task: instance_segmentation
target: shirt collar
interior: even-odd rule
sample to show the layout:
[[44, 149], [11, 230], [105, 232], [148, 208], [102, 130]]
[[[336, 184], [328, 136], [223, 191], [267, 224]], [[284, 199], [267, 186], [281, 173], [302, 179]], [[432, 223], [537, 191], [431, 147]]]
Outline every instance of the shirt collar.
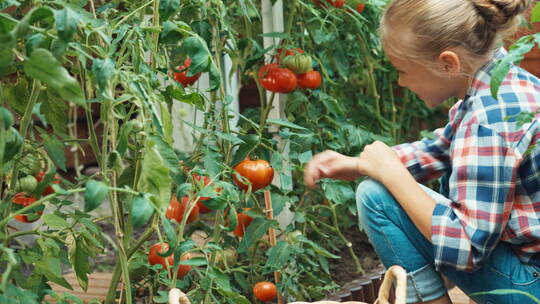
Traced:
[[502, 47], [495, 52], [491, 59], [480, 68], [475, 74], [473, 78], [472, 83], [464, 99], [465, 101], [469, 99], [470, 96], [474, 96], [482, 87], [490, 86], [490, 83], [493, 70], [496, 66], [498, 62], [506, 56], [508, 52]]

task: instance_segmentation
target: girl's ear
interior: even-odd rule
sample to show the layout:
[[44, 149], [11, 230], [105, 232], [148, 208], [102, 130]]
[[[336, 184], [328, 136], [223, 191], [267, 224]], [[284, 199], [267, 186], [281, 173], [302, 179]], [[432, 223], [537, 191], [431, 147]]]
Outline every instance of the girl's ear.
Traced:
[[439, 63], [441, 67], [442, 71], [451, 74], [457, 74], [462, 71], [461, 70], [462, 68], [460, 60], [458, 54], [452, 51], [444, 51], [439, 55], [438, 60]]

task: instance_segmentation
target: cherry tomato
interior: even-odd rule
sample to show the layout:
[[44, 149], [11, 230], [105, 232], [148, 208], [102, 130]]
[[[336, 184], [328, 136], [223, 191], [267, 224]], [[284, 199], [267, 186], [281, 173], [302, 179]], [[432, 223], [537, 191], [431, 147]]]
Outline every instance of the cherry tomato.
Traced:
[[174, 75], [174, 79], [185, 87], [191, 85], [197, 81], [201, 75], [201, 73], [198, 73], [192, 76], [187, 76], [189, 66], [191, 65], [192, 61], [190, 58], [185, 59], [185, 60], [183, 65], [176, 68], [181, 72], [175, 72]]
[[[148, 254], [148, 261], [150, 265], [162, 264], [163, 269], [167, 269], [167, 262], [169, 265], [169, 267], [173, 267], [174, 263], [174, 255], [172, 254], [165, 258], [157, 254], [160, 253], [166, 253], [169, 249], [169, 245], [166, 243], [161, 244], [157, 243], [150, 247]], [[179, 264], [178, 266], [177, 277], [180, 278], [184, 277], [191, 269], [192, 266]], [[191, 259], [191, 255], [188, 253], [183, 255], [180, 259], [182, 261], [186, 260]]]
[[[41, 195], [44, 196], [50, 195], [50, 194], [54, 193], [54, 189], [50, 186], [47, 186], [43, 191]], [[40, 183], [44, 178], [47, 173], [43, 171], [40, 171], [35, 177], [38, 183]], [[60, 184], [60, 180], [58, 175], [55, 175], [54, 179], [52, 181], [53, 184]]]
[[356, 9], [359, 14], [360, 14], [364, 11], [366, 4], [362, 3], [358, 3]]
[[[240, 175], [246, 178], [252, 184], [251, 188], [253, 192], [259, 189], [261, 189], [269, 185], [272, 181], [274, 174], [274, 170], [266, 160], [258, 159], [260, 160], [250, 160], [248, 157], [234, 167], [234, 170]], [[242, 189], [247, 192], [249, 186], [237, 179], [236, 174], [233, 174], [233, 179], [236, 184]]]
[[259, 70], [258, 77], [261, 84], [265, 89], [272, 92], [281, 93], [287, 93], [291, 92], [296, 88], [297, 84], [297, 79], [295, 74], [290, 70], [286, 68], [281, 68], [275, 63], [270, 64], [263, 65]]
[[298, 86], [302, 88], [314, 89], [318, 88], [321, 84], [322, 80], [321, 74], [317, 71], [313, 70], [303, 74], [298, 75]]
[[[26, 207], [38, 201], [34, 198], [22, 192], [18, 192], [12, 199], [13, 204], [21, 205], [22, 207]], [[21, 214], [14, 216], [15, 219], [21, 222], [25, 223], [29, 223], [37, 221], [42, 214], [44, 212], [40, 211], [36, 211], [38, 212], [27, 214]]]
[[253, 288], [253, 291], [256, 298], [264, 302], [271, 301], [275, 299], [277, 295], [277, 289], [276, 285], [270, 282], [264, 281], [255, 284]]
[[[189, 199], [188, 195], [183, 197], [179, 203], [175, 196], [173, 196], [170, 201], [170, 203], [166, 211], [166, 216], [168, 219], [175, 220], [179, 223], [182, 221], [184, 214], [188, 208]], [[194, 221], [198, 218], [199, 214], [199, 208], [196, 203], [189, 215], [186, 221], [186, 225]]]

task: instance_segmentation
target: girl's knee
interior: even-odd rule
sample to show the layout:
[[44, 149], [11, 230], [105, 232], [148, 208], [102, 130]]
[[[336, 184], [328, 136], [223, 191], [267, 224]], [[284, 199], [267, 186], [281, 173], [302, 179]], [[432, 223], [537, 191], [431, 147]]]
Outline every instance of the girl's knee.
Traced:
[[384, 185], [375, 180], [371, 179], [366, 179], [358, 185], [356, 193], [356, 197], [357, 207], [359, 217], [365, 216], [372, 211], [380, 209], [381, 204], [386, 201], [395, 201]]

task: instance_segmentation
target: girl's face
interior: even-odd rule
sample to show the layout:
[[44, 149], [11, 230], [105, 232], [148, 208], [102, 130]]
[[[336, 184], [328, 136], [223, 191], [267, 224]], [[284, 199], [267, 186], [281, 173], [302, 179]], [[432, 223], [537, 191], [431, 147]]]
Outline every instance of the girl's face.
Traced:
[[392, 64], [399, 71], [399, 77], [398, 84], [408, 88], [416, 94], [419, 98], [423, 100], [428, 107], [432, 108], [440, 104], [449, 98], [454, 97], [458, 97], [462, 98], [465, 92], [463, 92], [463, 81], [457, 77], [451, 77], [445, 73], [437, 73], [419, 63], [387, 54]]

